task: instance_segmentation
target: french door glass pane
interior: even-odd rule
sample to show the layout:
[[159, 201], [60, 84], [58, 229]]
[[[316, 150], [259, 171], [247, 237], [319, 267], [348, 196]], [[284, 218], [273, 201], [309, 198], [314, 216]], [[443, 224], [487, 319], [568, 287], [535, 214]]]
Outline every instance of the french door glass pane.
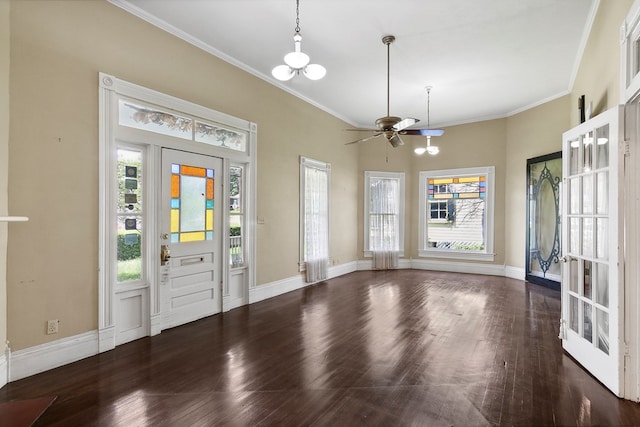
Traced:
[[605, 353], [609, 355], [609, 314], [602, 310], [596, 308], [596, 312], [597, 336], [597, 347]]
[[580, 178], [571, 178], [570, 181], [570, 209], [569, 213], [574, 214], [580, 214]]
[[573, 292], [578, 293], [578, 289], [579, 275], [578, 271], [579, 269], [579, 262], [576, 260], [570, 262], [570, 290]]
[[583, 302], [583, 338], [589, 342], [593, 342], [592, 329], [592, 305], [587, 302]]
[[597, 263], [595, 267], [596, 267], [595, 284], [596, 293], [595, 297], [597, 303], [605, 307], [609, 308], [609, 283], [608, 276], [609, 270], [608, 265], [601, 263]]
[[580, 227], [579, 229], [580, 219], [578, 218], [570, 218], [570, 224], [569, 222], [570, 229], [570, 233], [569, 240], [570, 238], [569, 247], [569, 252], [576, 254], [580, 253]]
[[582, 233], [582, 255], [586, 257], [593, 257], [593, 242], [594, 226], [594, 222], [593, 218], [583, 218]]
[[593, 168], [593, 155], [594, 151], [593, 136], [593, 132], [589, 132], [583, 139], [583, 165], [582, 172], [590, 172]]
[[608, 124], [596, 130], [596, 136], [597, 158], [597, 167], [598, 169], [607, 167], [609, 164], [609, 159], [608, 155], [609, 149], [609, 126]]
[[608, 172], [604, 172], [596, 174], [596, 214], [606, 214], [608, 211], [607, 204], [608, 206], [608, 187], [609, 183], [608, 178]]
[[593, 213], [593, 175], [587, 175], [583, 177], [583, 192], [582, 209], [582, 213], [589, 214]]
[[583, 274], [583, 290], [582, 294], [585, 298], [592, 299], [592, 262], [584, 260], [583, 263], [584, 267]]
[[608, 259], [608, 219], [604, 218], [599, 218], [595, 220], [597, 225], [596, 228], [596, 240], [597, 244], [596, 251], [596, 257], [600, 259]]
[[569, 165], [571, 175], [576, 175], [582, 170], [579, 166], [579, 153], [580, 143], [578, 139], [570, 141]]
[[570, 329], [578, 333], [579, 331], [579, 325], [578, 312], [579, 302], [577, 298], [573, 296], [570, 296], [569, 303], [569, 308], [570, 314], [569, 325]]

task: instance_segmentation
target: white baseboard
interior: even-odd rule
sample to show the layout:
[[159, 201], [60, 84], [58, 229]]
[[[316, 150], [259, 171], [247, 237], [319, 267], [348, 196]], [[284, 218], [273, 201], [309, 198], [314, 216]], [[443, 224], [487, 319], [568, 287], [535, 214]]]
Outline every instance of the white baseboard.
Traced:
[[[399, 261], [398, 269], [414, 269], [440, 271], [501, 276], [505, 276], [505, 266], [496, 264], [476, 263], [455, 262], [438, 259], [407, 259], [401, 258]], [[372, 260], [359, 260], [357, 263], [357, 270], [372, 270]]]
[[10, 381], [14, 381], [48, 370], [61, 366], [98, 354], [99, 348], [99, 340], [97, 331], [91, 331], [71, 337], [70, 337], [16, 351], [11, 353], [10, 368]]
[[0, 388], [4, 387], [8, 383], [9, 375], [9, 369], [8, 356], [10, 351], [7, 346], [6, 352], [0, 355]]
[[505, 276], [509, 278], [520, 280], [525, 280], [525, 269], [523, 268], [511, 266], [505, 266]]
[[[301, 274], [296, 276], [257, 286], [251, 289], [249, 295], [249, 304], [257, 302], [309, 286], [314, 284], [305, 282], [304, 276]], [[358, 264], [356, 261], [330, 267], [328, 273], [328, 279], [340, 276], [357, 270]]]

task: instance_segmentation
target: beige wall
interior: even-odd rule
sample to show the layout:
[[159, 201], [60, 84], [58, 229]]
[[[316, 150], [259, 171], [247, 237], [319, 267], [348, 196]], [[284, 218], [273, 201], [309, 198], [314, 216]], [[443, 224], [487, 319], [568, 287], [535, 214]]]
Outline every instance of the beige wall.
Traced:
[[[103, 71], [125, 80], [257, 123], [258, 129], [257, 214], [265, 223], [257, 226], [257, 283], [262, 284], [296, 275], [298, 258], [299, 155], [311, 157], [332, 163], [331, 214], [331, 255], [343, 264], [356, 258], [356, 232], [357, 150], [343, 145], [353, 136], [343, 131], [345, 123], [257, 78], [234, 67], [148, 24], [104, 1], [73, 1], [11, 1], [11, 92], [9, 198], [11, 209], [32, 219], [22, 227], [13, 227], [8, 249], [7, 293], [8, 297], [8, 335], [15, 350], [97, 329], [98, 314], [98, 250], [98, 72]], [[60, 319], [60, 334], [45, 335], [46, 319]]]
[[[508, 118], [446, 128], [445, 134], [433, 141], [442, 148], [438, 157], [415, 157], [411, 149], [421, 138], [406, 136], [407, 146], [392, 150], [384, 140], [344, 147], [355, 135], [342, 131], [346, 124], [265, 82], [211, 56], [103, 1], [35, 1], [6, 3], [0, 2], [0, 18], [4, 21], [10, 12], [12, 58], [8, 65], [6, 25], [0, 25], [0, 90], [8, 66], [10, 70], [10, 115], [0, 113], [0, 121], [10, 117], [9, 153], [10, 159], [8, 201], [11, 211], [32, 217], [29, 223], [11, 227], [6, 284], [8, 301], [6, 334], [15, 350], [97, 329], [98, 165], [97, 134], [97, 76], [100, 71], [258, 124], [258, 214], [265, 222], [257, 227], [257, 284], [262, 284], [297, 275], [298, 254], [298, 155], [303, 155], [332, 163], [331, 210], [331, 256], [337, 264], [362, 258], [363, 171], [367, 170], [403, 171], [407, 173], [407, 224], [406, 257], [417, 257], [418, 172], [425, 170], [494, 165], [496, 169], [496, 263], [524, 268], [525, 177], [526, 159], [560, 149], [561, 133], [577, 123], [577, 95], [584, 93], [594, 104], [594, 114], [618, 103], [619, 46], [618, 29], [632, 0], [602, 1], [572, 94]], [[3, 318], [3, 244], [7, 232], [0, 225], [0, 318]], [[7, 205], [6, 168], [0, 168], [0, 213]], [[46, 319], [61, 319], [59, 335], [44, 335]], [[0, 154], [7, 149], [6, 137], [0, 136]], [[0, 339], [5, 328], [0, 322]]]
[[585, 95], [586, 103], [592, 103], [592, 117], [617, 105], [621, 102], [620, 95], [620, 28], [634, 0], [601, 0], [599, 8], [579, 68], [571, 93], [571, 127], [579, 125], [579, 115], [577, 100], [580, 95]]
[[[10, 56], [9, 52], [10, 6], [9, 2], [0, 1], [0, 216], [8, 215], [8, 154], [9, 132], [9, 62]], [[0, 222], [0, 355], [4, 354], [7, 337], [7, 311], [6, 288], [6, 269], [8, 224]]]
[[569, 119], [569, 109], [578, 103], [573, 103], [568, 95], [511, 117], [507, 119], [506, 141], [505, 206], [505, 265], [525, 269], [526, 223], [526, 193], [527, 189], [526, 174], [526, 163], [527, 159], [555, 152], [562, 150], [562, 133], [570, 128]]

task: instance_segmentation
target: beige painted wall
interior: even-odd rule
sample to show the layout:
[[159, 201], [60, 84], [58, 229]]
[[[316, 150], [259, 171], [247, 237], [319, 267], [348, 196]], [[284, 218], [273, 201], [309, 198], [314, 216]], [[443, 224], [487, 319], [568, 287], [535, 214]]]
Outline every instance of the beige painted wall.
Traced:
[[570, 128], [569, 119], [569, 109], [574, 105], [568, 95], [513, 116], [507, 119], [506, 144], [505, 205], [506, 210], [505, 219], [505, 265], [525, 269], [526, 225], [526, 165], [527, 159], [559, 151], [562, 149], [562, 133]]
[[[9, 201], [13, 211], [32, 217], [25, 226], [13, 228], [8, 247], [7, 293], [8, 297], [8, 335], [15, 350], [97, 329], [98, 312], [97, 278], [98, 216], [98, 72], [103, 71], [125, 80], [257, 123], [258, 129], [257, 214], [265, 223], [257, 226], [257, 284], [263, 284], [297, 275], [298, 256], [299, 155], [309, 156], [332, 164], [331, 213], [331, 255], [342, 263], [356, 259], [356, 233], [357, 151], [343, 145], [353, 136], [343, 131], [345, 123], [257, 78], [234, 67], [168, 34], [104, 1], [72, 1], [11, 1], [11, 91]], [[45, 336], [45, 321], [54, 318], [60, 319], [60, 334]]]
[[[10, 3], [0, 1], [0, 216], [6, 216], [8, 212], [8, 154], [9, 132], [9, 97], [10, 31]], [[4, 354], [7, 337], [7, 310], [6, 287], [6, 271], [8, 224], [0, 222], [0, 354]]]
[[585, 95], [587, 105], [590, 101], [592, 107], [592, 117], [617, 105], [621, 102], [620, 95], [620, 28], [634, 0], [601, 0], [599, 8], [579, 68], [571, 93], [571, 128], [579, 124], [579, 115], [577, 100], [580, 95]]

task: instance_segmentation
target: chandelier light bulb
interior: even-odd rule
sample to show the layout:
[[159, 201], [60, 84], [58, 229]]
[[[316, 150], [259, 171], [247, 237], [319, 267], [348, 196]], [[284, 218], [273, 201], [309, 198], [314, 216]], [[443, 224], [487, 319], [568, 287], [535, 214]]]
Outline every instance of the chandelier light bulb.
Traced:
[[414, 153], [418, 155], [420, 155], [424, 154], [427, 150], [427, 148], [423, 147], [418, 147], [414, 149]]
[[277, 79], [281, 81], [287, 81], [291, 79], [295, 74], [294, 70], [293, 70], [287, 65], [280, 65], [275, 67], [272, 71], [272, 75]]
[[316, 64], [309, 64], [304, 68], [303, 72], [305, 76], [311, 80], [318, 80], [323, 78], [326, 74], [326, 69], [322, 65]]
[[427, 152], [431, 155], [435, 155], [439, 153], [439, 148], [436, 146], [428, 146], [426, 149]]

